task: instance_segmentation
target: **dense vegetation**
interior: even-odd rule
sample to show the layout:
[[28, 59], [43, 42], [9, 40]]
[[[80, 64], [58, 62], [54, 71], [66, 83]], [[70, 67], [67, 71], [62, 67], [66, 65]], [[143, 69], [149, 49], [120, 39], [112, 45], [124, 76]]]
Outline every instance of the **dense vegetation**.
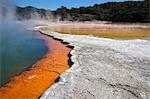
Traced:
[[46, 19], [50, 18], [51, 14], [52, 16], [51, 11], [43, 9], [39, 9], [31, 6], [29, 6], [24, 8], [20, 7], [17, 7], [16, 12], [18, 13], [16, 14], [19, 20], [26, 19]]
[[60, 20], [79, 21], [83, 21], [100, 20], [105, 21], [122, 22], [150, 22], [149, 5], [149, 0], [144, 0], [146, 1], [134, 1], [116, 2], [110, 2], [102, 4], [96, 4], [93, 6], [83, 7], [77, 8], [73, 8], [69, 9], [63, 6], [54, 11], [45, 10], [43, 9], [39, 9], [32, 7], [27, 7], [23, 8], [19, 7], [17, 9], [18, 18], [21, 19], [22, 19], [38, 18], [40, 15], [40, 18], [46, 19], [50, 18], [55, 17], [55, 18], [59, 16], [60, 18]]

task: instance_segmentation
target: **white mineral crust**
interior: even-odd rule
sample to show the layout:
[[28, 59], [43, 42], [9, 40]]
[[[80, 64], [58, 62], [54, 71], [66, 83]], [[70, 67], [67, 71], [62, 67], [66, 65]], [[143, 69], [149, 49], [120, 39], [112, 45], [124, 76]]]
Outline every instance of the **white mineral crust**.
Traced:
[[64, 72], [60, 77], [60, 81], [56, 83], [46, 90], [40, 99], [150, 99], [150, 40], [142, 40], [138, 39], [134, 40], [115, 40], [103, 38], [92, 37], [92, 36], [79, 35], [59, 34], [61, 33], [47, 31], [43, 31], [43, 33], [53, 36], [55, 38], [60, 39], [64, 41], [70, 43], [68, 44], [75, 47], [71, 52], [71, 59], [73, 63], [72, 67]]

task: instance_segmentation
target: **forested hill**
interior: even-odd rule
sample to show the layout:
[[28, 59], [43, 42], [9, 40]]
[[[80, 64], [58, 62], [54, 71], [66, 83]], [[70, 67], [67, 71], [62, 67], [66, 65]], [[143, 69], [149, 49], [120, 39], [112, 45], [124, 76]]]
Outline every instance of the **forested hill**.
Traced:
[[83, 7], [77, 8], [73, 8], [69, 9], [63, 6], [54, 11], [50, 11], [42, 9], [38, 9], [33, 7], [28, 7], [24, 8], [18, 7], [16, 11], [17, 11], [19, 20], [20, 19], [26, 19], [33, 18], [36, 16], [34, 15], [39, 16], [45, 19], [60, 17], [60, 20], [78, 21], [83, 21], [100, 20], [105, 21], [122, 22], [150, 22], [150, 14], [149, 12], [150, 8], [149, 4], [149, 0], [144, 0], [146, 1], [134, 1], [116, 2], [110, 2], [102, 4], [96, 4], [93, 6]]

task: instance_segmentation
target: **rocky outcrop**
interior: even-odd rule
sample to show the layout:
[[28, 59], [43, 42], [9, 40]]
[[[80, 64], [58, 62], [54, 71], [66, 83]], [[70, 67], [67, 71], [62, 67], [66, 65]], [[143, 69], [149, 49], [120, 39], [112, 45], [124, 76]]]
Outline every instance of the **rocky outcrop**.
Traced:
[[59, 81], [45, 91], [45, 92], [41, 97], [41, 99], [150, 99], [150, 45], [150, 41], [146, 40], [114, 40], [82, 35], [73, 35], [56, 33], [56, 32], [43, 31], [43, 32], [56, 38], [64, 41], [70, 43], [71, 46], [74, 46], [74, 48], [71, 52], [71, 59], [73, 63], [72, 67], [62, 74]]

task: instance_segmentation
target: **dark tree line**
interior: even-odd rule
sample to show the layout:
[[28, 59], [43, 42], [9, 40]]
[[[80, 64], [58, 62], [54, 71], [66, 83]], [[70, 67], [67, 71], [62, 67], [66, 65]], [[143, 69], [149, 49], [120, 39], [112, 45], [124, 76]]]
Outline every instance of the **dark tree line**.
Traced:
[[26, 19], [48, 19], [48, 15], [50, 18], [51, 14], [51, 11], [43, 9], [39, 9], [31, 6], [29, 6], [24, 8], [22, 7], [17, 7], [16, 11], [16, 15], [19, 20]]
[[116, 2], [110, 2], [102, 4], [96, 4], [93, 6], [83, 7], [77, 8], [73, 8], [69, 9], [63, 6], [54, 11], [51, 11], [51, 12], [47, 10], [34, 8], [35, 7], [28, 7], [24, 8], [18, 7], [17, 12], [20, 17], [21, 15], [20, 19], [23, 18], [27, 18], [27, 19], [31, 18], [31, 16], [36, 13], [32, 13], [35, 12], [37, 12], [42, 18], [46, 18], [45, 16], [49, 15], [47, 16], [53, 15], [54, 17], [59, 16], [61, 17], [61, 20], [78, 21], [83, 21], [100, 20], [105, 21], [122, 22], [150, 22], [150, 11], [149, 0], [144, 0], [146, 1], [134, 1]]

